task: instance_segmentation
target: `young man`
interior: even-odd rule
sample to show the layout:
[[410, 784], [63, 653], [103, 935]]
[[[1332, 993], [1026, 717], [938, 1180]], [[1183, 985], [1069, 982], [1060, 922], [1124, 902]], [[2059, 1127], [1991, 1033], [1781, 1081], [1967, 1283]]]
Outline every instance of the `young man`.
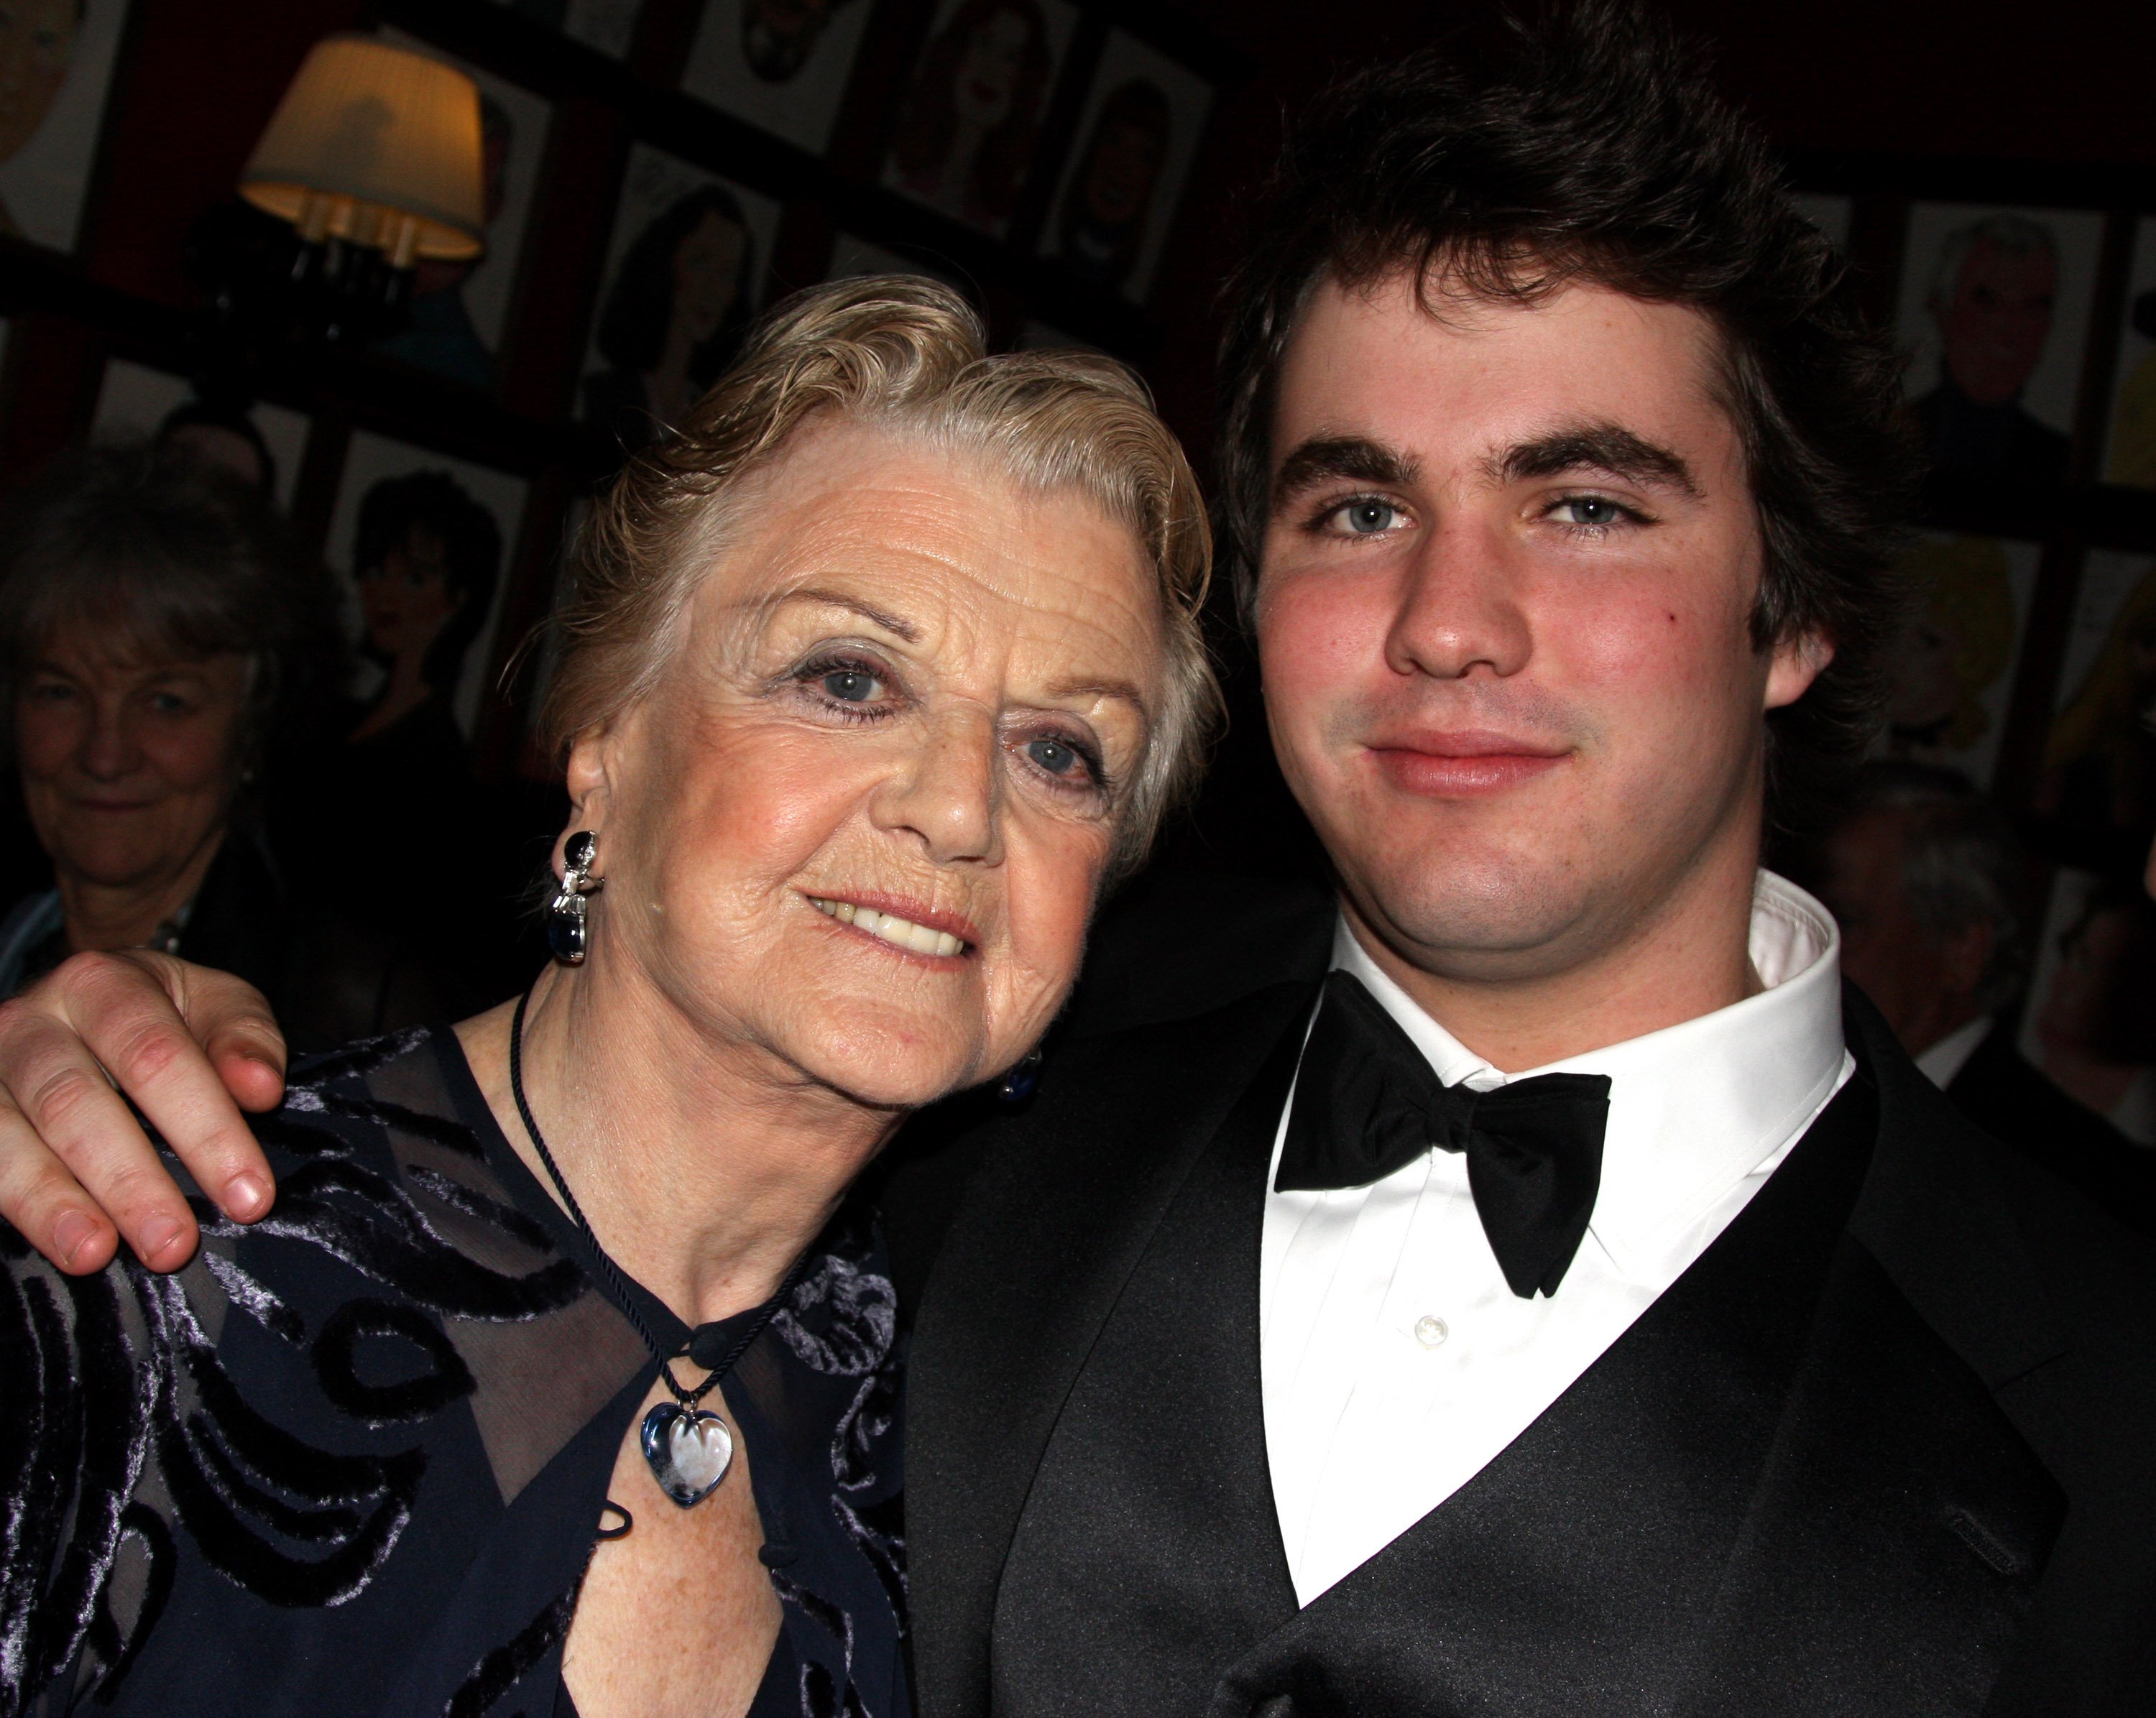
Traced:
[[[1347, 85], [1297, 139], [1236, 298], [1227, 350], [1226, 525], [1261, 652], [1274, 742], [1339, 874], [1337, 907], [1163, 930], [1138, 915], [1100, 964], [1124, 987], [1080, 1008], [1027, 1110], [952, 1110], [894, 1162], [886, 1210], [916, 1318], [908, 1410], [909, 1547], [921, 1710], [958, 1715], [2125, 1712], [2150, 1686], [2156, 1547], [2150, 1264], [2137, 1243], [2025, 1162], [1966, 1127], [1837, 976], [1833, 926], [1811, 900], [1756, 869], [1765, 803], [1838, 767], [1861, 743], [1892, 605], [1881, 569], [1901, 471], [1890, 366], [1845, 310], [1830, 254], [1777, 192], [1758, 146], [1684, 69], [1667, 36], [1631, 14], [1593, 12], [1524, 40], [1510, 67], [1478, 82], [1419, 59]], [[69, 1067], [63, 995], [22, 1010], [0, 1040], [0, 1075], [80, 1163], [82, 1123], [36, 1101]], [[50, 1247], [82, 1198], [16, 1130], [0, 1204]], [[235, 1169], [228, 1118], [165, 1067], [166, 1131], [190, 1129], [212, 1187]], [[132, 994], [93, 1033], [125, 1082], [173, 1044]], [[131, 1239], [154, 1203], [124, 1178], [111, 1194]]]

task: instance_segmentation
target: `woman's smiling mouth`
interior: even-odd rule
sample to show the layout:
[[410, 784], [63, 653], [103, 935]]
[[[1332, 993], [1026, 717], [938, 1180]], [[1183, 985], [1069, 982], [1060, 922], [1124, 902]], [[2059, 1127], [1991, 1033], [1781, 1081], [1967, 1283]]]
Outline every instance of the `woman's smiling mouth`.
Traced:
[[945, 958], [958, 956], [968, 951], [973, 945], [949, 931], [860, 904], [832, 898], [806, 896], [811, 905], [821, 913], [914, 954]]

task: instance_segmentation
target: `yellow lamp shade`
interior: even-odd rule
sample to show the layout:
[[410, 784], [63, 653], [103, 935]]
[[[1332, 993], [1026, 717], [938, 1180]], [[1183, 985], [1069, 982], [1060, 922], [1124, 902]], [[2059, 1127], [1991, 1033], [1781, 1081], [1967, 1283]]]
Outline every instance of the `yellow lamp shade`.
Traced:
[[484, 252], [482, 131], [478, 90], [470, 76], [439, 61], [365, 36], [341, 34], [326, 38], [311, 48], [241, 176], [240, 194], [254, 206], [295, 224], [311, 240], [333, 236], [381, 249], [402, 265], [418, 257], [444, 260], [474, 259]]

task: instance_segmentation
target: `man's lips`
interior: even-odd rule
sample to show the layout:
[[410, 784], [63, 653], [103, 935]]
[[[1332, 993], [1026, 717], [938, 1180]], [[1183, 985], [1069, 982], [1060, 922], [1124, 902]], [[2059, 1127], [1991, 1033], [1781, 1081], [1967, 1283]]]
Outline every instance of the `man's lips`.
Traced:
[[1366, 748], [1392, 782], [1404, 791], [1421, 795], [1448, 797], [1481, 795], [1502, 792], [1556, 769], [1570, 754], [1571, 748], [1554, 742], [1483, 731], [1460, 731], [1438, 734], [1421, 733], [1382, 736], [1366, 743]]

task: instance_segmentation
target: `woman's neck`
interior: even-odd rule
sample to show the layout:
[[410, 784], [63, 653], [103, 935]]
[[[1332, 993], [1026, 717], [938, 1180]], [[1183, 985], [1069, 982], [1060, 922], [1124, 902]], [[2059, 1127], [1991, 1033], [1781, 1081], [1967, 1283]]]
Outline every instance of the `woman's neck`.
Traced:
[[150, 941], [162, 925], [175, 919], [196, 895], [225, 838], [222, 828], [212, 833], [194, 853], [177, 867], [122, 885], [106, 885], [58, 871], [56, 880], [68, 946], [72, 952], [136, 948]]
[[[850, 1183], [902, 1121], [902, 1114], [866, 1108], [808, 1080], [752, 1046], [716, 1042], [639, 984], [613, 978], [594, 967], [549, 969], [535, 988], [524, 1026], [523, 1089], [549, 1150], [603, 1249], [621, 1268], [692, 1326], [726, 1317], [768, 1300], [794, 1260], [828, 1223]], [[512, 1003], [459, 1024], [458, 1035], [498, 1123], [542, 1185], [555, 1190], [521, 1121], [509, 1078]]]

